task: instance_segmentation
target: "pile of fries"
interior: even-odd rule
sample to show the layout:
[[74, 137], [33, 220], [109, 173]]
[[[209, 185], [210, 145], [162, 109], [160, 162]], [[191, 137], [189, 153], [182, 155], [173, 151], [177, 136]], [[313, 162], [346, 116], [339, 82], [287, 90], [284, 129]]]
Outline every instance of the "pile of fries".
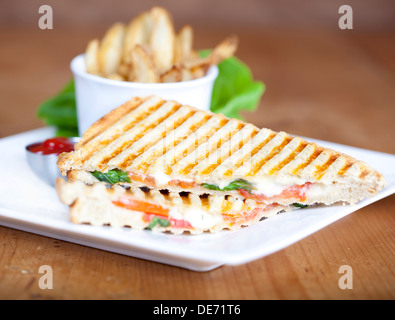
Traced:
[[185, 81], [203, 77], [211, 66], [219, 63], [223, 60], [234, 55], [238, 45], [238, 40], [236, 36], [230, 36], [217, 45], [206, 58], [201, 58], [193, 48], [193, 30], [191, 26], [187, 25], [181, 28], [178, 33], [175, 33], [172, 19], [168, 11], [161, 7], [154, 7], [148, 11], [141, 13], [128, 24], [116, 23], [106, 32], [102, 40], [96, 39], [91, 40], [87, 47], [85, 57], [86, 69], [88, 73], [116, 80], [146, 83], [163, 83]]

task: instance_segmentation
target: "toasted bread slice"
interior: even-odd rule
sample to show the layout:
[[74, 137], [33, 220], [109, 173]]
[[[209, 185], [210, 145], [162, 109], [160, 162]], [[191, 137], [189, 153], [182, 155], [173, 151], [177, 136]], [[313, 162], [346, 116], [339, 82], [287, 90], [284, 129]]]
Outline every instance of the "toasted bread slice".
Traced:
[[235, 230], [257, 222], [262, 219], [293, 208], [275, 204], [263, 206], [250, 199], [243, 201], [232, 197], [208, 195], [197, 196], [191, 193], [177, 193], [152, 190], [145, 188], [128, 187], [117, 185], [107, 186], [102, 182], [90, 186], [80, 181], [67, 182], [59, 177], [55, 184], [60, 200], [70, 207], [71, 222], [79, 224], [85, 223], [97, 226], [102, 225], [109, 225], [113, 227], [130, 227], [134, 229], [143, 229], [147, 228], [157, 231], [166, 231], [176, 234], [187, 232], [194, 234], [205, 232], [216, 232], [224, 229]]
[[172, 101], [167, 101], [155, 96], [145, 98], [134, 98], [99, 120], [85, 133], [73, 152], [60, 155], [58, 163], [61, 172], [72, 180], [76, 179], [90, 183], [99, 182], [90, 172], [99, 171], [105, 173], [116, 168], [128, 173], [131, 186], [147, 186], [157, 189], [167, 189], [174, 192], [189, 191], [197, 194], [208, 193], [216, 195], [231, 195], [240, 199], [251, 198], [262, 203], [269, 204], [274, 202], [286, 205], [296, 202], [307, 204], [319, 203], [330, 204], [337, 202], [355, 203], [380, 191], [386, 185], [382, 175], [365, 163], [349, 156], [290, 135], [284, 132], [276, 132], [269, 129], [259, 129], [255, 126], [236, 119], [229, 119], [222, 115], [200, 110]]

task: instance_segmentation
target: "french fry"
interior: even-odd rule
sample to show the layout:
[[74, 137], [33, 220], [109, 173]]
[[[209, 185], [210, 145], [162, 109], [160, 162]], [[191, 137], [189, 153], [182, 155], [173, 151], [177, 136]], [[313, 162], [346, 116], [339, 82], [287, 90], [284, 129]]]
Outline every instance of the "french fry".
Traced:
[[85, 60], [86, 68], [87, 72], [92, 74], [99, 75], [100, 75], [100, 70], [98, 58], [100, 43], [99, 39], [92, 39], [88, 44], [85, 54]]
[[199, 54], [196, 50], [192, 50], [190, 54], [190, 56], [188, 60], [196, 60], [200, 58], [200, 55]]
[[174, 49], [174, 64], [179, 65], [180, 65], [185, 61], [191, 59], [193, 50], [192, 45], [193, 47], [193, 30], [191, 26], [187, 25], [180, 30], [176, 36], [175, 40]]
[[192, 79], [197, 79], [203, 77], [206, 73], [208, 69], [209, 69], [211, 65], [207, 63], [206, 64], [202, 64], [193, 68], [190, 69], [191, 75], [192, 75]]
[[234, 35], [227, 38], [214, 48], [213, 50], [207, 58], [212, 65], [217, 64], [218, 64], [222, 61], [234, 55], [238, 45], [238, 40], [237, 36], [234, 36]]
[[180, 82], [182, 79], [182, 72], [181, 68], [177, 66], [173, 66], [172, 68], [160, 76], [160, 82], [166, 83], [175, 82]]
[[193, 74], [191, 71], [192, 70], [187, 69], [183, 67], [181, 67], [181, 81], [187, 81], [192, 80], [194, 79]]
[[107, 31], [102, 40], [96, 39], [90, 41], [86, 49], [85, 59], [86, 69], [88, 73], [113, 79], [128, 81], [153, 83], [162, 82], [173, 82], [193, 80], [204, 76], [211, 65], [215, 65], [232, 56], [238, 47], [238, 39], [235, 35], [228, 37], [218, 44], [206, 58], [201, 58], [198, 53], [193, 47], [193, 28], [189, 25], [185, 25], [176, 34], [170, 13], [162, 7], [156, 6], [147, 11], [143, 12], [130, 21], [128, 25], [121, 23], [115, 23]]
[[126, 63], [130, 63], [130, 53], [133, 48], [138, 44], [148, 44], [150, 36], [152, 30], [153, 20], [149, 12], [143, 12], [131, 21], [126, 28], [123, 44], [122, 60]]
[[154, 62], [160, 73], [163, 73], [167, 71], [171, 68], [173, 64], [174, 50], [174, 44], [175, 34], [172, 20], [169, 13], [164, 9], [160, 7], [153, 7], [150, 11], [153, 21], [153, 25], [152, 32], [150, 38], [149, 44], [152, 50]]
[[125, 29], [125, 25], [121, 23], [115, 23], [106, 33], [102, 40], [102, 42], [99, 51], [99, 60], [100, 70], [103, 75], [106, 76], [116, 73], [121, 60], [122, 52], [122, 46]]
[[139, 82], [144, 83], [156, 83], [160, 81], [159, 74], [150, 55], [144, 47], [140, 45], [136, 45], [131, 52], [131, 60], [133, 68], [133, 75], [132, 73], [133, 78], [129, 77], [129, 81]]
[[[131, 67], [132, 69], [131, 63], [121, 62], [118, 67], [117, 72], [120, 75], [125, 78], [127, 78], [130, 72]], [[129, 60], [130, 62], [130, 57]]]
[[234, 55], [238, 45], [238, 38], [235, 36], [230, 36], [224, 40], [214, 48], [210, 54], [205, 58], [198, 58], [194, 60], [187, 61], [183, 64], [186, 68], [193, 69], [204, 66], [209, 65], [214, 65], [218, 64], [222, 61]]
[[114, 73], [116, 74], [112, 74], [106, 77], [109, 79], [115, 80], [124, 81], [124, 79], [120, 74]]

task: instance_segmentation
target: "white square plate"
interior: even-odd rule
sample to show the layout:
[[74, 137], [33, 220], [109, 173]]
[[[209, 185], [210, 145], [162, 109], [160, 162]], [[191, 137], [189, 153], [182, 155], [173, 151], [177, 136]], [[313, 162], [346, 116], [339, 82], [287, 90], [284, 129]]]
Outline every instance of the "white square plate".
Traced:
[[370, 164], [379, 170], [388, 182], [386, 188], [375, 197], [365, 200], [354, 206], [336, 206], [316, 208], [309, 208], [281, 214], [235, 232], [223, 231], [216, 234], [184, 235], [175, 235], [158, 233], [145, 230], [133, 230], [129, 228], [116, 229], [108, 227], [94, 227], [87, 225], [75, 225], [69, 221], [68, 208], [59, 201], [54, 188], [44, 182], [32, 172], [26, 160], [25, 146], [30, 143], [40, 141], [53, 136], [54, 132], [53, 128], [43, 128], [0, 139], [0, 148], [2, 152], [0, 163], [2, 170], [0, 185], [0, 224], [9, 227], [117, 253], [181, 267], [197, 271], [207, 271], [223, 265], [236, 265], [246, 263], [265, 256], [288, 246], [353, 212], [385, 197], [395, 193], [395, 155], [376, 152], [307, 138], [308, 140], [353, 156]]

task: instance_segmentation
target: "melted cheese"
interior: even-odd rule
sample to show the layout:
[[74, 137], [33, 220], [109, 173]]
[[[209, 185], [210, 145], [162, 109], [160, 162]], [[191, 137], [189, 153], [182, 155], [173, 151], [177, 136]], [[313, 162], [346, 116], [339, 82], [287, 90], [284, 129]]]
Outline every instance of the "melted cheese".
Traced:
[[177, 177], [171, 176], [159, 171], [158, 171], [150, 175], [155, 179], [156, 186], [159, 187], [165, 187], [169, 186], [169, 182], [173, 180], [178, 180], [186, 182], [194, 182], [194, 180], [183, 177]]
[[177, 207], [175, 207], [170, 210], [169, 214], [172, 218], [177, 219], [182, 219], [188, 221], [194, 228], [199, 229], [207, 229], [219, 224], [223, 221], [222, 214], [211, 214], [205, 210], [199, 208], [193, 207], [189, 208], [185, 210], [184, 214], [180, 213]]
[[165, 174], [166, 173], [160, 172], [156, 172], [156, 173], [151, 175], [155, 180], [155, 182], [157, 186], [167, 186], [170, 180], [171, 180], [170, 176]]

